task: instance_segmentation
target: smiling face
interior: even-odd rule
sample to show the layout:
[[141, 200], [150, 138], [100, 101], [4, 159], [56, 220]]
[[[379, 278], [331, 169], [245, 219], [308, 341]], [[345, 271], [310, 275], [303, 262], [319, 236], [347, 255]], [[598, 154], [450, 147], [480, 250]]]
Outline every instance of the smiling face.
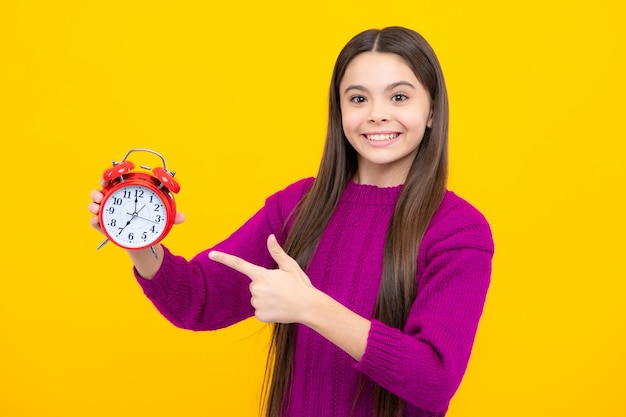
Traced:
[[340, 102], [343, 130], [349, 142], [358, 154], [358, 167], [355, 181], [360, 183], [382, 186], [395, 186], [403, 183], [414, 159], [427, 127], [432, 127], [431, 99], [428, 93], [407, 64], [399, 55], [389, 53], [366, 52], [358, 55], [349, 63], [340, 84]]

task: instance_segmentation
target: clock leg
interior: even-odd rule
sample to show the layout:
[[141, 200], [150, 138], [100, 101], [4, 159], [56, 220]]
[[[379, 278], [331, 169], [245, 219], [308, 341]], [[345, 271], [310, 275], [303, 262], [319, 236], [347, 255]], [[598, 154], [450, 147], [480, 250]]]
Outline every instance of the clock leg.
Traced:
[[96, 249], [97, 250], [101, 249], [109, 240], [107, 237], [103, 242], [100, 243]]

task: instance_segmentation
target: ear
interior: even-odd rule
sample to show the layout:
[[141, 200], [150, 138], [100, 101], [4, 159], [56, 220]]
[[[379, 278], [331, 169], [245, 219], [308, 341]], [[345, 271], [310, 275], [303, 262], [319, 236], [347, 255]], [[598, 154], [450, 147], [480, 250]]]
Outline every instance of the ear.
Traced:
[[432, 128], [434, 113], [433, 115], [434, 111], [431, 105], [431, 109], [427, 120], [426, 126], [429, 128]]

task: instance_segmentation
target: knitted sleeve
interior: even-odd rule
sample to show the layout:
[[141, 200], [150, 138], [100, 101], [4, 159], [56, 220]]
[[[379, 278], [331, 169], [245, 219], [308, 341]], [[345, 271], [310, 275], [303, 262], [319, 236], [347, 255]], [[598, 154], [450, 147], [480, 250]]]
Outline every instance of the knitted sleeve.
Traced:
[[283, 243], [286, 237], [284, 225], [289, 215], [312, 181], [308, 179], [297, 182], [268, 198], [264, 207], [224, 241], [198, 254], [190, 262], [180, 256], [173, 255], [168, 248], [165, 248], [163, 263], [155, 276], [150, 280], [142, 279], [134, 269], [135, 277], [146, 295], [164, 317], [178, 327], [193, 330], [213, 330], [225, 327], [255, 315], [254, 310], [250, 304], [249, 279], [244, 275], [208, 258], [208, 253], [213, 249], [238, 256], [252, 263], [269, 268], [275, 268], [276, 264], [268, 253], [266, 245], [267, 237], [271, 234], [275, 234], [279, 242]]
[[403, 332], [373, 319], [365, 353], [356, 367], [375, 382], [414, 406], [433, 412], [445, 410], [457, 389], [466, 370], [490, 281], [493, 244], [490, 228], [482, 215], [470, 206], [461, 204], [433, 221], [422, 243], [418, 257], [418, 293]]

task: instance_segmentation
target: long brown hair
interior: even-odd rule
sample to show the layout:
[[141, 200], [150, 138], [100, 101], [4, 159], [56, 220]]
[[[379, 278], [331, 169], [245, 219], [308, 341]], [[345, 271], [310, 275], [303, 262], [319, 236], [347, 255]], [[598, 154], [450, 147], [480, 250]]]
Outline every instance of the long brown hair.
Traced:
[[[339, 93], [339, 86], [348, 65], [354, 57], [364, 52], [380, 52], [397, 54], [402, 57], [429, 93], [432, 104], [433, 123], [431, 128], [427, 128], [403, 187], [390, 222], [385, 241], [382, 278], [373, 317], [395, 328], [403, 329], [412, 305], [416, 298], [417, 255], [420, 243], [431, 219], [446, 191], [448, 154], [448, 99], [443, 75], [436, 55], [426, 40], [416, 32], [402, 27], [388, 27], [381, 30], [373, 29], [362, 32], [351, 39], [340, 52], [333, 71], [329, 95], [329, 118], [325, 145], [318, 174], [311, 188], [294, 211], [293, 223], [285, 244], [285, 249], [305, 270], [320, 238], [349, 180], [355, 175], [357, 168], [357, 153], [348, 142], [343, 132]], [[274, 324], [265, 380], [265, 400], [266, 417], [280, 417], [289, 405], [291, 381], [293, 375], [295, 346], [295, 326], [291, 324]], [[376, 390], [374, 415], [381, 417], [396, 417], [403, 415], [404, 401], [377, 385]]]

